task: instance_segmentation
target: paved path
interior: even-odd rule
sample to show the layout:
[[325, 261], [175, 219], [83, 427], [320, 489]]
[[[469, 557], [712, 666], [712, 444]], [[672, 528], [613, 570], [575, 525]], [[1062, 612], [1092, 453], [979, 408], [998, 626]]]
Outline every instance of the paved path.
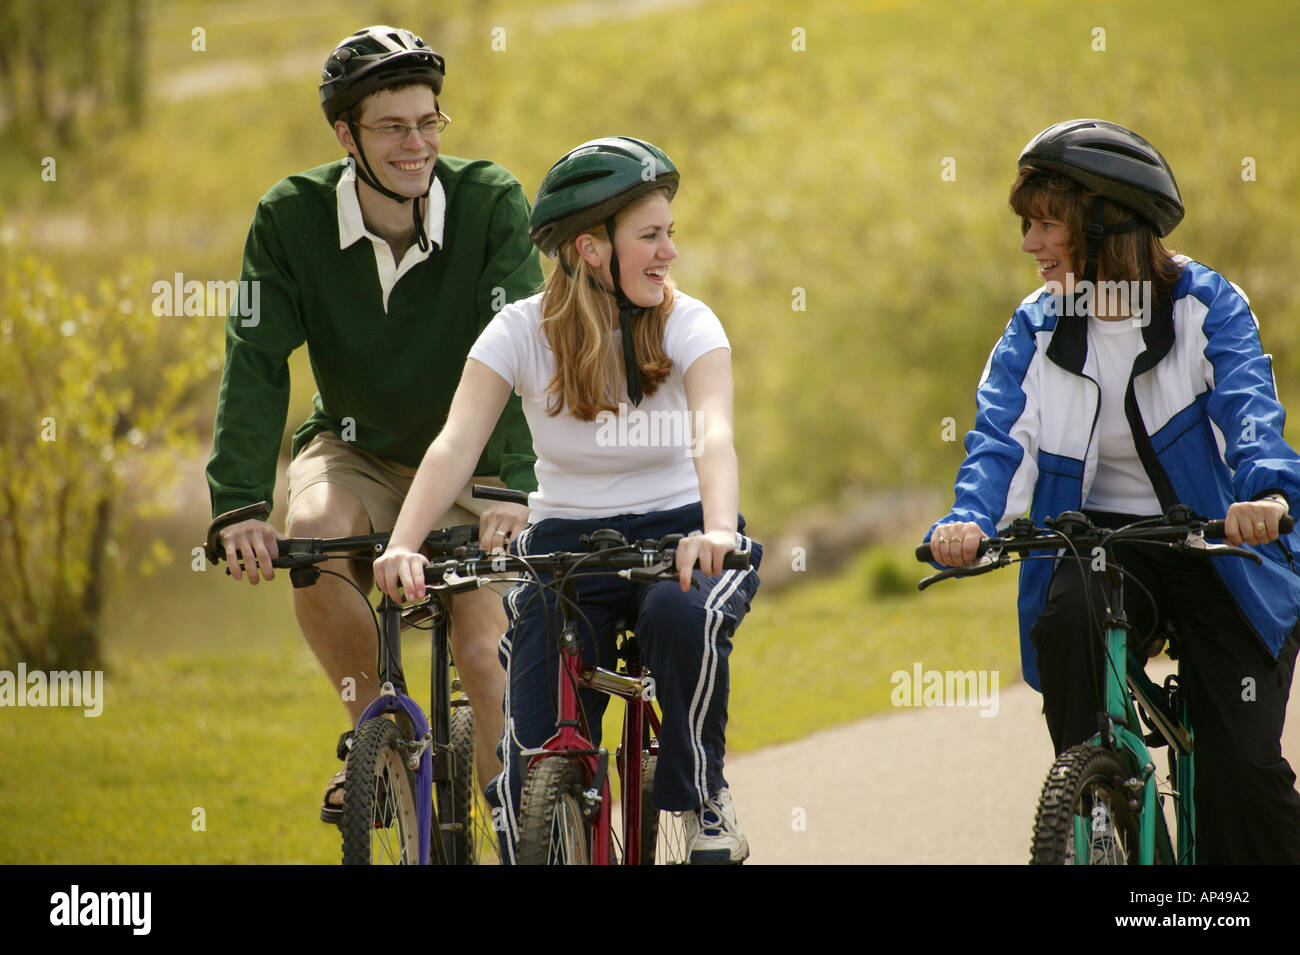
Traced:
[[[876, 864], [1026, 864], [1036, 802], [1054, 753], [1041, 713], [1041, 696], [1022, 683], [1002, 689], [997, 716], [982, 718], [977, 708], [905, 709], [816, 734], [801, 741], [728, 759], [726, 773], [751, 850], [751, 864], [871, 863]], [[1300, 766], [1300, 704], [1293, 693], [1282, 748], [1293, 767]], [[1165, 756], [1160, 752], [1157, 765], [1165, 769]]]

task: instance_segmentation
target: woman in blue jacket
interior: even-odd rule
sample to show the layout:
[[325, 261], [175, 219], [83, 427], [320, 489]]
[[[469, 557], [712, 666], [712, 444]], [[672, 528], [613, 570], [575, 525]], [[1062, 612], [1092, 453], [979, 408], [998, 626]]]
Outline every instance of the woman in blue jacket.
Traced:
[[[1184, 504], [1205, 517], [1226, 516], [1228, 543], [1253, 546], [1263, 559], [1189, 562], [1157, 548], [1117, 547], [1116, 558], [1153, 596], [1155, 607], [1134, 587], [1126, 609], [1136, 634], [1154, 632], [1157, 612], [1173, 620], [1181, 637], [1180, 681], [1196, 731], [1197, 852], [1199, 862], [1300, 862], [1300, 799], [1291, 768], [1281, 754], [1280, 739], [1300, 631], [1300, 582], [1295, 563], [1298, 535], [1279, 536], [1279, 519], [1300, 496], [1300, 457], [1282, 438], [1284, 415], [1254, 317], [1241, 290], [1203, 264], [1167, 252], [1160, 240], [1183, 218], [1183, 203], [1169, 165], [1150, 143], [1123, 127], [1092, 119], [1054, 124], [1024, 148], [1009, 202], [1022, 221], [1023, 250], [1034, 257], [1046, 284], [1023, 300], [991, 354], [978, 388], [976, 428], [968, 435], [953, 508], [927, 535], [937, 562], [958, 567], [974, 562], [978, 542], [1027, 512], [1037, 522], [1066, 510], [1085, 510], [1098, 525], [1116, 526]], [[1091, 626], [1081, 574], [1067, 562], [1035, 561], [1022, 565], [1019, 604], [1023, 669], [1027, 681], [1042, 691], [1048, 727], [1058, 753], [1096, 733], [1098, 708]]]

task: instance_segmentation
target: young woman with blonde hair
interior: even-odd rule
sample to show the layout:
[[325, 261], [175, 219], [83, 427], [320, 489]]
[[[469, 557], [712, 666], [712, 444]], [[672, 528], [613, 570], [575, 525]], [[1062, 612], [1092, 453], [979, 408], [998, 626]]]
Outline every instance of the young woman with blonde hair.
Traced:
[[[623, 619], [637, 631], [643, 659], [654, 673], [663, 719], [654, 795], [657, 809], [683, 813], [692, 863], [741, 862], [749, 853], [722, 773], [731, 639], [757, 588], [761, 547], [745, 536], [738, 510], [738, 469], [732, 434], [732, 383], [729, 342], [710, 308], [676, 289], [668, 271], [675, 257], [670, 206], [679, 173], [662, 150], [636, 139], [615, 137], [587, 142], [561, 157], [542, 181], [530, 220], [530, 235], [543, 252], [560, 258], [542, 293], [503, 308], [473, 346], [445, 428], [425, 455], [394, 531], [388, 553], [375, 564], [376, 582], [390, 597], [422, 589], [424, 561], [415, 548], [467, 476], [512, 389], [521, 396], [536, 449], [538, 488], [530, 497], [530, 524], [509, 547], [521, 553], [579, 549], [579, 537], [601, 527], [614, 527], [633, 540], [688, 533], [676, 551], [681, 581], [648, 585], [600, 575], [577, 581], [587, 658], [610, 661], [614, 620]], [[553, 597], [539, 601], [536, 587], [520, 586], [505, 597], [510, 626], [500, 646], [507, 673], [502, 774], [487, 787], [507, 859], [513, 859], [520, 810], [521, 750], [540, 745], [553, 733], [555, 664], [547, 636], [555, 632]], [[597, 741], [605, 696], [584, 690], [582, 706]], [[751, 570], [722, 572], [722, 558], [734, 549], [751, 553]]]

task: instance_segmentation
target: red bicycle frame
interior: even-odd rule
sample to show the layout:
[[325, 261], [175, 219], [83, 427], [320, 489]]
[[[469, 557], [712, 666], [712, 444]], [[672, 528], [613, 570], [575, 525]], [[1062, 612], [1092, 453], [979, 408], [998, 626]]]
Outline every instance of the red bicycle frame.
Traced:
[[589, 783], [600, 775], [599, 806], [591, 832], [593, 865], [613, 865], [610, 782], [607, 769], [601, 776], [602, 763], [608, 767], [608, 751], [596, 748], [583, 731], [577, 688], [582, 685], [626, 700], [617, 769], [621, 783], [623, 865], [641, 864], [642, 795], [642, 752], [657, 755], [660, 722], [653, 703], [653, 682], [639, 662], [630, 660], [626, 674], [583, 663], [576, 631], [567, 626], [561, 636], [562, 663], [558, 675], [557, 731], [531, 757], [529, 768], [546, 758], [568, 758], [579, 762]]

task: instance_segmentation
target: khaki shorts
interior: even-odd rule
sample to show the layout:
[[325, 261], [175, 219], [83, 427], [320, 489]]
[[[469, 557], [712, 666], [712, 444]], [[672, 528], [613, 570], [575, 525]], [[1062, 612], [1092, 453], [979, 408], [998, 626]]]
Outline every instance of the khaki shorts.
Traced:
[[[359, 449], [330, 432], [320, 432], [290, 464], [287, 475], [288, 491], [288, 512], [292, 513], [295, 497], [308, 487], [321, 483], [337, 484], [349, 489], [359, 497], [375, 533], [391, 531], [395, 524], [403, 501], [410, 488], [416, 470], [375, 456]], [[496, 476], [474, 476], [462, 489], [453, 505], [430, 529], [439, 529], [456, 525], [477, 523], [480, 515], [496, 502], [472, 498], [471, 491], [473, 483], [504, 487]]]

